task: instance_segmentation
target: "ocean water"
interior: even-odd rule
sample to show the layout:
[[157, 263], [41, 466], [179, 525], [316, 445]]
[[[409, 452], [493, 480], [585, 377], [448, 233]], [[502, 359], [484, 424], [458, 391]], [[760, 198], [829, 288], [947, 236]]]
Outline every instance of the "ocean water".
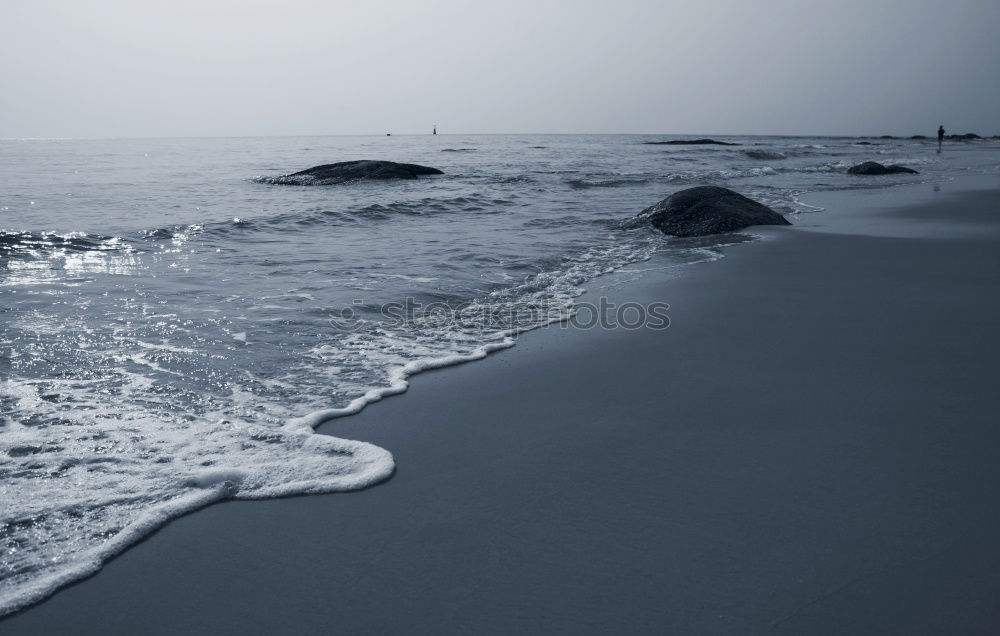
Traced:
[[[801, 196], [818, 190], [891, 187], [997, 168], [997, 142], [950, 144], [942, 155], [931, 141], [875, 140], [868, 147], [851, 138], [729, 137], [741, 146], [661, 146], [641, 143], [669, 137], [619, 136], [438, 136], [87, 140], [0, 140], [0, 616], [42, 599], [60, 586], [94, 572], [109, 558], [177, 515], [225, 498], [257, 498], [358, 489], [389, 477], [394, 467], [391, 450], [311, 432], [322, 420], [355, 412], [371, 401], [406, 390], [407, 377], [423, 369], [472, 360], [515, 343], [518, 333], [571, 315], [575, 299], [593, 278], [653, 256], [680, 267], [720, 257], [719, 247], [739, 238], [671, 239], [647, 228], [623, 230], [619, 223], [678, 189], [703, 184], [726, 185], [795, 218], [823, 211], [802, 203]], [[406, 181], [315, 187], [275, 186], [255, 180], [325, 163], [362, 158], [403, 161], [441, 168], [445, 175]], [[867, 159], [912, 166], [922, 174], [864, 178], [846, 175], [846, 167]]]

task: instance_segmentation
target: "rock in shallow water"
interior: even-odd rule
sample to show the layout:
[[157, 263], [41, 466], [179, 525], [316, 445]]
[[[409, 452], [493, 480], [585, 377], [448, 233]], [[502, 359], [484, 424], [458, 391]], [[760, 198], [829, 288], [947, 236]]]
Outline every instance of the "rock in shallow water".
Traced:
[[905, 173], [918, 174], [916, 170], [899, 165], [891, 165], [887, 166], [873, 161], [868, 161], [852, 167], [848, 169], [848, 174], [861, 175], [879, 175]]
[[755, 225], [791, 225], [782, 215], [768, 207], [726, 188], [711, 186], [702, 186], [682, 190], [644, 210], [632, 220], [626, 222], [625, 227], [636, 227], [648, 223], [667, 234], [680, 237], [692, 237], [731, 232]]
[[388, 161], [358, 160], [321, 165], [292, 174], [275, 177], [259, 177], [258, 182], [283, 185], [327, 185], [347, 183], [363, 180], [415, 179], [420, 175], [429, 175], [444, 174], [439, 169], [413, 164], [398, 163]]

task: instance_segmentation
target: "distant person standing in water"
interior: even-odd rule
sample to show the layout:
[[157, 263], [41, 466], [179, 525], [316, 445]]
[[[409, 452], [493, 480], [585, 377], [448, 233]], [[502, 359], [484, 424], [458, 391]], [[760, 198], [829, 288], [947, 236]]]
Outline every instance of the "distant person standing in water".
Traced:
[[939, 145], [939, 152], [941, 152], [942, 145], [945, 134], [945, 130], [942, 125], [940, 125], [937, 134]]

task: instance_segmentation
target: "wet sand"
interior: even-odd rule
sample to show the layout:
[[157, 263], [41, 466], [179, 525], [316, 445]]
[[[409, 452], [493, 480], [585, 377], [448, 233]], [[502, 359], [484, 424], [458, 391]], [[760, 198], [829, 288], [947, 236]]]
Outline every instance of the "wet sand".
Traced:
[[220, 504], [176, 520], [90, 578], [1, 623], [3, 635], [27, 634], [580, 633], [995, 633], [1000, 627], [1000, 460], [997, 357], [1000, 347], [1000, 190], [933, 193], [921, 190], [820, 196], [827, 212], [797, 219], [796, 227], [761, 230], [762, 242], [727, 249], [726, 258], [599, 289], [617, 301], [669, 301], [672, 325], [666, 330], [584, 330], [553, 327], [525, 335], [516, 347], [478, 362], [416, 376], [409, 392], [322, 427], [320, 432], [373, 442], [393, 452], [399, 470], [384, 484], [358, 493]]

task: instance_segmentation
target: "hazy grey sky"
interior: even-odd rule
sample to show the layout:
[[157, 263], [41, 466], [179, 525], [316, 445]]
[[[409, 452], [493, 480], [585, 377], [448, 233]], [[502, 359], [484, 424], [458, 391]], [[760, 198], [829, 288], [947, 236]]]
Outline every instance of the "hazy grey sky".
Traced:
[[1000, 0], [700, 0], [547, 2], [263, 0], [65, 0], [0, 0], [0, 137], [61, 136], [80, 137], [401, 133], [424, 133], [435, 123], [443, 133], [592, 132], [816, 134], [932, 134], [940, 122], [953, 132], [1000, 133]]

